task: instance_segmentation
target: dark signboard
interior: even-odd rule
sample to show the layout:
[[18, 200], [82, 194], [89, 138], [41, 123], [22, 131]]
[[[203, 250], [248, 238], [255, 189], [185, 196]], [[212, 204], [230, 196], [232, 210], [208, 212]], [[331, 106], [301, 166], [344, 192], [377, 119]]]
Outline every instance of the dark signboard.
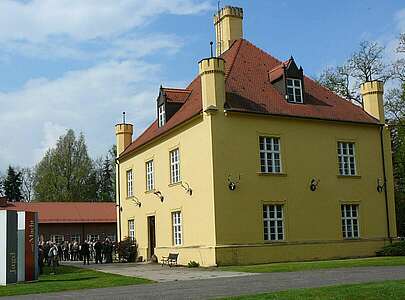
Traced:
[[7, 235], [6, 256], [7, 254], [6, 261], [6, 283], [8, 284], [17, 282], [17, 211], [7, 211]]
[[36, 272], [36, 259], [37, 261], [36, 252], [37, 234], [36, 213], [32, 212], [26, 212], [25, 215], [25, 274], [25, 281], [32, 281], [37, 279]]

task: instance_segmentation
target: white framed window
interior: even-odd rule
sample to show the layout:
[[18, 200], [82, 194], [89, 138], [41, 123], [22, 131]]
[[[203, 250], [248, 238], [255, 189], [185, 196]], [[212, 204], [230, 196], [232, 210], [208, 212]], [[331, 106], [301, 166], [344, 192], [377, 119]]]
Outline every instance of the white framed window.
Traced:
[[146, 187], [147, 191], [152, 191], [154, 188], [154, 167], [153, 160], [149, 160], [151, 161], [146, 162]]
[[56, 244], [59, 244], [63, 242], [64, 240], [64, 235], [54, 234], [52, 235], [51, 236], [51, 241]]
[[100, 240], [100, 235], [98, 234], [88, 234], [87, 237], [87, 241], [95, 241]]
[[128, 170], [126, 174], [127, 176], [127, 197], [132, 197], [133, 195], [133, 173], [132, 169], [130, 170]]
[[302, 84], [301, 80], [299, 79], [287, 78], [287, 90], [288, 100], [289, 102], [298, 103], [303, 103]]
[[338, 142], [338, 156], [339, 174], [341, 175], [348, 176], [352, 176], [357, 174], [356, 166], [355, 149], [355, 144], [351, 142]]
[[352, 204], [342, 204], [341, 207], [342, 232], [344, 240], [345, 239], [354, 239], [359, 238], [360, 234], [359, 233], [358, 212], [358, 205]]
[[70, 237], [70, 241], [73, 242], [75, 241], [79, 243], [81, 242], [81, 235], [79, 234], [71, 234]]
[[263, 212], [264, 234], [264, 241], [275, 241], [284, 240], [284, 230], [283, 209], [283, 205], [265, 204], [267, 205], [263, 205]]
[[130, 219], [129, 221], [128, 219], [128, 234], [129, 238], [133, 241], [135, 240], [135, 226], [134, 219]]
[[172, 213], [173, 238], [173, 244], [176, 245], [182, 245], [182, 219], [181, 212], [179, 211]]
[[260, 155], [261, 173], [281, 173], [282, 171], [281, 161], [280, 144], [280, 139], [276, 137], [267, 137], [262, 136], [259, 137], [260, 151]]
[[170, 152], [170, 179], [171, 183], [176, 183], [180, 182], [180, 164], [179, 149], [177, 148], [171, 151]]
[[163, 104], [158, 107], [158, 127], [162, 127], [165, 123], [166, 119], [165, 112], [165, 108], [164, 104]]

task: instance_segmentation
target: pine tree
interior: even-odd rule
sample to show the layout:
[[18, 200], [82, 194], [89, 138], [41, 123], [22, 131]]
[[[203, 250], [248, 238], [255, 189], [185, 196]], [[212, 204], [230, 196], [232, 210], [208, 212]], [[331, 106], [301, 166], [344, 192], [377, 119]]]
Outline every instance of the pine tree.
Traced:
[[4, 181], [4, 192], [9, 201], [21, 201], [22, 199], [22, 194], [21, 190], [22, 182], [22, 176], [21, 172], [16, 172], [14, 168], [10, 166], [9, 166], [7, 171], [7, 175]]

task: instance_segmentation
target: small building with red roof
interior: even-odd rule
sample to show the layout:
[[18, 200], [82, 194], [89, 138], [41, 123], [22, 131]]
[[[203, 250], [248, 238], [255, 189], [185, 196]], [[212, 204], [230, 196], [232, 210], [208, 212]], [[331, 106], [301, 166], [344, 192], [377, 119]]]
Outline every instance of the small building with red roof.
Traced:
[[39, 234], [40, 239], [44, 241], [50, 240], [59, 243], [63, 241], [80, 241], [108, 237], [115, 242], [116, 238], [116, 203], [106, 202], [14, 202], [9, 202], [7, 206], [7, 210], [21, 210], [38, 212]]
[[[278, 59], [243, 38], [243, 12], [242, 8], [226, 6], [214, 16], [216, 39], [216, 53], [191, 66], [198, 74], [185, 89], [160, 87], [156, 101], [149, 104], [156, 106], [156, 118], [144, 132], [133, 139], [133, 125], [125, 123], [116, 125], [118, 175], [117, 179], [118, 239], [128, 237], [138, 240], [140, 256], [153, 260], [172, 253], [178, 253], [179, 263], [184, 264], [194, 260], [204, 266], [338, 258], [343, 257], [369, 256], [396, 237], [395, 210], [390, 139], [389, 131], [385, 123], [383, 101], [383, 83], [378, 81], [366, 82], [359, 86], [364, 105], [358, 105], [333, 93], [306, 75], [303, 68], [292, 58]], [[332, 37], [322, 37], [323, 43], [334, 43]], [[295, 38], [290, 36], [282, 43], [287, 46]]]

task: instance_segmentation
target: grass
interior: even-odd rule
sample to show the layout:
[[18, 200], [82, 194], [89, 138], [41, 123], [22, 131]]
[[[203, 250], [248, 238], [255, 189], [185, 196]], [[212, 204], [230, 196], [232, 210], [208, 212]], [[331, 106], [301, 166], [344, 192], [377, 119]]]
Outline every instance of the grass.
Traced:
[[304, 289], [296, 289], [285, 291], [266, 294], [262, 294], [236, 297], [232, 298], [223, 298], [226, 299], [243, 300], [247, 299], [256, 300], [291, 300], [302, 299], [321, 300], [319, 299], [328, 300], [350, 300], [354, 299], [359, 300], [368, 300], [387, 299], [394, 300], [405, 299], [405, 280], [398, 281], [387, 281], [376, 283], [371, 283], [348, 285], [334, 286], [318, 288]]
[[121, 286], [148, 283], [152, 282], [146, 279], [105, 273], [92, 270], [79, 268], [71, 266], [59, 266], [56, 275], [50, 275], [51, 269], [45, 266], [44, 274], [40, 276], [39, 281], [30, 283], [21, 283], [0, 287], [0, 296], [7, 296], [29, 294], [33, 294], [54, 292], [70, 290], [76, 290], [94, 288]]
[[405, 265], [405, 256], [399, 256], [397, 257], [377, 257], [353, 259], [334, 260], [322, 261], [299, 262], [277, 263], [253, 265], [241, 266], [230, 266], [220, 267], [221, 270], [230, 271], [256, 273], [282, 272], [286, 272], [323, 269], [342, 268], [359, 267], [382, 266], [392, 266]]

